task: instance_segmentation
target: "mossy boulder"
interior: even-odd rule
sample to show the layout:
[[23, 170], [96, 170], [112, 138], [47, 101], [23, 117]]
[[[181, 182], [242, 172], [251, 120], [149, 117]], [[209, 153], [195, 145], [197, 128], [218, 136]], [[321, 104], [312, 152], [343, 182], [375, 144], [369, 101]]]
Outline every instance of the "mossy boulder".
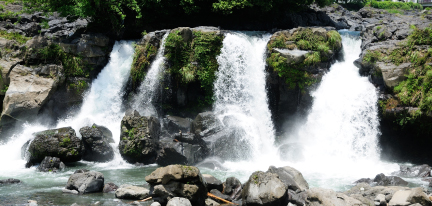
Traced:
[[[321, 80], [321, 78], [331, 65], [339, 56], [342, 46], [341, 35], [332, 27], [300, 27], [289, 30], [285, 30], [274, 33], [267, 45], [267, 60], [268, 66], [267, 68], [268, 76], [266, 80], [267, 84], [270, 108], [273, 116], [276, 122], [283, 122], [291, 116], [299, 112], [306, 112], [311, 105], [312, 99], [308, 91], [311, 87]], [[277, 128], [282, 125], [276, 125]]]
[[159, 120], [155, 117], [148, 117], [142, 116], [136, 111], [128, 111], [121, 121], [121, 133], [119, 147], [120, 153], [123, 158], [127, 161], [131, 163], [139, 163], [150, 164], [155, 163], [157, 155], [158, 144], [160, 133], [160, 124]]
[[34, 163], [39, 163], [47, 156], [52, 156], [60, 158], [65, 163], [69, 162], [73, 162], [80, 161], [82, 157], [83, 152], [83, 148], [81, 140], [76, 136], [75, 130], [69, 127], [47, 130], [35, 133], [35, 137], [31, 143], [28, 150], [29, 154], [29, 162]]
[[105, 135], [103, 131], [94, 123], [91, 127], [87, 126], [79, 129], [79, 131], [82, 137], [84, 147], [85, 151], [83, 157], [83, 159], [88, 161], [105, 162], [112, 160], [114, 156], [114, 151], [109, 142], [110, 141], [109, 137]]
[[150, 184], [152, 193], [153, 200], [157, 201], [163, 205], [167, 203], [170, 198], [177, 197], [181, 197], [189, 199], [193, 205], [205, 205], [204, 203], [207, 196], [207, 191], [204, 180], [198, 168], [193, 166], [177, 165], [171, 165], [159, 168], [154, 171], [149, 175], [144, 178]]
[[136, 90], [144, 79], [146, 74], [147, 73], [152, 61], [155, 59], [157, 53], [160, 48], [164, 34], [170, 30], [162, 30], [160, 31], [150, 32], [142, 37], [140, 41], [135, 44], [135, 52], [133, 61], [131, 69], [130, 79], [132, 86], [133, 90]]
[[[182, 116], [194, 116], [205, 108], [210, 108], [213, 102], [213, 85], [216, 78], [216, 73], [219, 66], [216, 58], [220, 53], [223, 43], [224, 36], [222, 31], [214, 27], [199, 27], [195, 28], [181, 27], [171, 31], [166, 40], [165, 47], [165, 55], [167, 59], [166, 69], [164, 75], [164, 79], [162, 85], [163, 89], [162, 102], [164, 112]], [[184, 113], [179, 113], [180, 110]]]

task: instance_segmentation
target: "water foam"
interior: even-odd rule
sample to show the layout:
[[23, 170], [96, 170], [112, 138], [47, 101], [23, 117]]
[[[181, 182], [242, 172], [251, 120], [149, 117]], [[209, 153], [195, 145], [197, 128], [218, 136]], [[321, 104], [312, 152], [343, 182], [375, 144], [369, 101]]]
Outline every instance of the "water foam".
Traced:
[[161, 45], [154, 60], [151, 65], [146, 75], [144, 80], [141, 84], [138, 90], [138, 94], [134, 98], [132, 107], [139, 112], [142, 116], [149, 116], [153, 115], [158, 116], [157, 111], [154, 105], [155, 98], [157, 98], [160, 81], [162, 72], [163, 72], [164, 68], [165, 59], [164, 55], [165, 47], [165, 42], [169, 32], [166, 32], [163, 37], [161, 41]]

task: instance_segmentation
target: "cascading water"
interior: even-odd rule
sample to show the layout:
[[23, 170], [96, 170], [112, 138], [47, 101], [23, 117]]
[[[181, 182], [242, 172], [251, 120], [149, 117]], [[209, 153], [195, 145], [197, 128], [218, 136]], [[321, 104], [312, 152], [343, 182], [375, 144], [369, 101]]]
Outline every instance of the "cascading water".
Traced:
[[[99, 125], [105, 126], [111, 130], [115, 143], [112, 143], [112, 147], [117, 148], [120, 134], [120, 122], [124, 114], [124, 109], [122, 103], [123, 89], [129, 77], [130, 69], [133, 59], [134, 49], [131, 42], [127, 41], [116, 42], [111, 53], [109, 62], [93, 82], [90, 89], [86, 94], [81, 108], [78, 114], [70, 117], [61, 121], [57, 124], [56, 128], [68, 126], [73, 127], [79, 136], [79, 129], [84, 126], [89, 126], [95, 123]], [[0, 203], [9, 202], [14, 204], [22, 198], [26, 199], [35, 194], [42, 195], [61, 190], [70, 175], [74, 169], [63, 172], [53, 174], [36, 172], [34, 167], [28, 169], [24, 169], [25, 161], [21, 156], [21, 147], [29, 140], [33, 138], [32, 133], [48, 129], [47, 127], [36, 124], [26, 124], [23, 128], [23, 132], [15, 134], [8, 143], [0, 145], [0, 165], [0, 179], [9, 178], [17, 178], [23, 181], [25, 184], [10, 188], [0, 188]], [[118, 149], [115, 149], [115, 156], [113, 161], [106, 163], [78, 163], [76, 167], [96, 168], [95, 170], [102, 171], [108, 169], [116, 169], [120, 174], [126, 168], [132, 169], [133, 166], [125, 163], [118, 153]], [[54, 197], [49, 198], [57, 200], [56, 204], [73, 204], [68, 201], [82, 201], [78, 199], [65, 199]], [[100, 200], [100, 197], [90, 197], [90, 199], [84, 200], [87, 204], [91, 199]], [[110, 177], [115, 180], [116, 176], [111, 177], [109, 172], [107, 172], [105, 178]], [[49, 201], [44, 197], [42, 201]], [[116, 180], [121, 182], [124, 180]]]
[[[119, 139], [114, 137], [120, 136], [120, 130], [119, 123], [124, 114], [122, 106], [122, 89], [126, 83], [129, 76], [130, 68], [133, 58], [134, 49], [131, 42], [122, 41], [115, 43], [110, 57], [110, 61], [93, 82], [89, 91], [86, 95], [80, 111], [76, 116], [70, 117], [59, 122], [56, 128], [70, 126], [74, 128], [79, 136], [79, 129], [84, 126], [88, 126], [94, 123], [107, 127], [112, 131], [115, 142], [114, 144], [118, 144]], [[3, 157], [9, 156], [10, 158], [0, 158], [0, 164], [9, 166], [2, 168], [10, 172], [20, 169], [24, 169], [25, 160], [21, 158], [21, 148], [25, 142], [33, 138], [32, 133], [48, 129], [47, 127], [35, 124], [25, 124], [22, 134], [15, 134], [8, 143], [0, 146], [0, 154]], [[117, 161], [122, 161], [121, 157], [117, 157]], [[7, 160], [10, 164], [3, 162]]]
[[148, 116], [154, 115], [157, 116], [157, 111], [153, 104], [153, 102], [157, 96], [157, 89], [160, 88], [159, 85], [161, 76], [161, 72], [163, 72], [165, 59], [164, 54], [165, 46], [165, 42], [169, 32], [166, 32], [161, 41], [160, 47], [155, 58], [150, 67], [146, 75], [144, 80], [141, 84], [138, 90], [138, 94], [134, 98], [132, 107], [140, 113], [141, 115]]
[[[233, 141], [242, 141], [242, 147], [232, 148], [242, 154], [233, 159], [239, 160], [254, 161], [264, 160], [270, 154], [275, 151], [273, 148], [274, 134], [274, 130], [266, 94], [265, 69], [266, 64], [265, 59], [265, 52], [267, 43], [270, 38], [270, 34], [252, 34], [232, 32], [227, 34], [224, 39], [221, 53], [217, 58], [219, 65], [217, 76], [214, 86], [215, 98], [214, 111], [218, 118], [223, 122], [225, 127], [236, 128], [237, 132]], [[231, 164], [228, 161], [224, 164]]]
[[378, 98], [375, 87], [368, 81], [367, 77], [360, 77], [357, 67], [353, 63], [360, 54], [361, 39], [357, 36], [345, 31], [341, 31], [344, 54], [344, 61], [333, 64], [328, 73], [323, 78], [320, 85], [312, 94], [314, 101], [305, 124], [298, 127], [296, 131], [288, 131], [289, 135], [286, 144], [296, 147], [297, 153], [290, 153], [282, 158], [295, 161], [296, 168], [303, 172], [306, 176], [317, 181], [315, 186], [332, 187], [336, 188], [344, 184], [348, 185], [357, 179], [364, 177], [372, 177], [380, 173], [389, 173], [398, 169], [398, 165], [385, 163], [380, 160], [380, 152], [378, 144], [378, 136], [380, 135], [377, 102]]

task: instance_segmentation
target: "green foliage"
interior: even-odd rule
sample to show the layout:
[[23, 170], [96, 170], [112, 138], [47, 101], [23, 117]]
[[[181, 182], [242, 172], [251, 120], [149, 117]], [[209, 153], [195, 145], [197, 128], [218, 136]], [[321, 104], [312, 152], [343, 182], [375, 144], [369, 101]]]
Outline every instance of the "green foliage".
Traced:
[[74, 76], [89, 77], [89, 73], [88, 69], [85, 69], [86, 66], [81, 57], [77, 56], [64, 52], [60, 46], [57, 44], [53, 43], [49, 45], [48, 46], [38, 50], [36, 52], [41, 58], [43, 60], [46, 62], [52, 62], [63, 65], [66, 76]]
[[220, 53], [223, 37], [213, 32], [208, 33], [197, 31], [193, 31], [193, 40], [186, 43], [176, 30], [168, 35], [165, 45], [168, 60], [172, 62], [172, 65], [169, 71], [184, 83], [198, 82], [205, 93], [205, 98], [204, 100], [206, 104], [213, 104], [213, 83], [216, 78], [215, 73], [218, 68], [218, 64], [216, 58]]
[[[326, 61], [328, 52], [333, 49], [340, 49], [342, 39], [340, 35], [337, 31], [330, 31], [324, 34], [315, 33], [309, 28], [293, 33], [293, 36], [287, 37], [283, 34], [281, 34], [269, 42], [268, 48], [271, 52], [273, 48], [287, 48], [291, 50], [297, 47], [297, 48], [310, 51], [306, 56], [304, 61], [296, 64], [287, 62], [287, 59], [276, 52], [274, 52], [267, 58], [267, 62], [280, 77], [284, 78], [289, 88], [294, 89], [296, 86], [302, 90], [316, 82], [316, 79], [306, 71], [303, 68], [307, 66], [314, 65], [322, 61]], [[294, 43], [294, 45], [285, 43], [289, 41]]]
[[137, 18], [141, 18], [141, 10], [136, 0], [24, 0], [26, 6], [25, 10], [29, 13], [36, 11], [42, 11], [46, 13], [55, 12], [59, 12], [63, 16], [72, 16], [86, 18], [90, 18], [93, 22], [100, 23], [108, 23], [112, 28], [117, 29], [122, 28], [122, 22], [126, 16], [126, 12], [129, 12]]
[[46, 20], [42, 20], [42, 22], [40, 24], [41, 28], [44, 29], [48, 29], [49, 27], [48, 21]]
[[1, 91], [2, 93], [6, 93], [8, 89], [9, 85], [5, 85], [5, 86]]
[[22, 13], [18, 12], [6, 11], [1, 13], [0, 14], [0, 19], [3, 20], [14, 18], [15, 18], [20, 14]]
[[388, 13], [395, 14], [404, 14], [404, 12], [402, 10], [398, 9], [385, 9]]
[[330, 45], [333, 49], [337, 47], [340, 47], [342, 40], [341, 36], [340, 35], [337, 31], [333, 30], [328, 32], [327, 33], [329, 47]]
[[[272, 67], [274, 71], [278, 73], [278, 76], [284, 78], [290, 89], [294, 89], [297, 86], [302, 90], [306, 87], [311, 85], [316, 81], [310, 77], [310, 74], [304, 70], [299, 69], [297, 65], [290, 65], [287, 63], [287, 59], [283, 57], [278, 53], [272, 53], [270, 57], [267, 59], [267, 63]], [[310, 55], [313, 56], [315, 55]]]
[[404, 10], [419, 9], [423, 9], [422, 5], [417, 3], [409, 2], [402, 2], [384, 1], [376, 1], [374, 0], [370, 2], [370, 6], [375, 8], [382, 9], [399, 9]]
[[135, 52], [133, 61], [131, 69], [131, 72], [132, 84], [134, 88], [137, 88], [146, 75], [146, 71], [150, 65], [152, 60], [156, 54], [157, 52], [157, 48], [153, 45], [149, 44], [145, 46], [141, 45], [135, 45]]
[[132, 22], [141, 23], [145, 18], [145, 22], [159, 20], [158, 17], [165, 17], [172, 14], [173, 16], [186, 17], [197, 14], [199, 15], [216, 14], [229, 15], [235, 13], [241, 14], [246, 13], [252, 13], [260, 16], [274, 14], [283, 15], [287, 10], [292, 11], [297, 11], [305, 8], [314, 2], [320, 6], [330, 5], [331, 0], [308, 0], [304, 1], [294, 0], [169, 0], [165, 1], [159, 0], [24, 0], [26, 6], [25, 11], [29, 13], [36, 11], [42, 11], [46, 13], [57, 11], [63, 16], [88, 18], [92, 21], [100, 25], [105, 25], [118, 31], [128, 19]]
[[9, 32], [2, 30], [0, 30], [0, 37], [11, 40], [15, 40], [21, 44], [27, 43], [26, 42], [30, 39], [32, 38], [26, 37], [16, 32], [7, 33]]
[[76, 93], [80, 94], [85, 91], [88, 87], [88, 83], [84, 80], [80, 80], [75, 83], [71, 83], [70, 86], [71, 87], [74, 89], [75, 89]]
[[364, 57], [363, 58], [363, 63], [376, 63], [380, 58], [381, 54], [380, 52], [375, 50], [376, 51], [367, 50], [367, 51]]
[[306, 59], [305, 57], [304, 64], [307, 65], [315, 65], [315, 64], [320, 62], [321, 61], [320, 54], [319, 52], [314, 52], [306, 54]]
[[60, 143], [60, 146], [63, 147], [68, 147], [69, 144], [70, 146], [71, 140], [69, 137], [64, 137]]

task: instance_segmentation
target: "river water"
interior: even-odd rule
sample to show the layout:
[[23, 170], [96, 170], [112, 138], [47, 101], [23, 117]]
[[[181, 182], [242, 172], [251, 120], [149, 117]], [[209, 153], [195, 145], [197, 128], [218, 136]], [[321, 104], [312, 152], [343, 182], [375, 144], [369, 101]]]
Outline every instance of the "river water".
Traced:
[[[225, 127], [240, 127], [245, 131], [238, 138], [245, 143], [243, 156], [239, 158], [234, 157], [227, 160], [214, 157], [207, 160], [219, 162], [224, 168], [214, 169], [200, 168], [203, 173], [211, 174], [222, 180], [232, 175], [245, 182], [251, 173], [257, 170], [266, 171], [269, 166], [291, 166], [301, 171], [311, 187], [320, 187], [341, 190], [349, 189], [355, 180], [365, 177], [373, 178], [378, 173], [388, 174], [399, 169], [398, 164], [381, 161], [378, 140], [380, 134], [379, 127], [377, 101], [378, 97], [372, 84], [365, 77], [361, 77], [352, 62], [359, 57], [361, 41], [357, 34], [341, 31], [344, 56], [344, 60], [333, 65], [312, 94], [314, 100], [313, 105], [305, 121], [300, 121], [296, 127], [292, 128], [282, 137], [282, 141], [275, 145], [275, 134], [269, 110], [265, 86], [265, 49], [271, 34], [252, 32], [231, 32], [226, 35], [221, 53], [217, 59], [220, 66], [215, 84], [215, 100], [214, 111], [221, 120], [228, 118], [232, 124]], [[114, 194], [93, 194], [79, 195], [63, 194], [61, 190], [66, 184], [69, 177], [76, 169], [85, 168], [101, 172], [105, 175], [105, 182], [113, 182], [118, 185], [126, 184], [146, 185], [144, 178], [159, 166], [155, 165], [139, 167], [126, 163], [118, 153], [117, 147], [120, 134], [120, 121], [124, 114], [124, 107], [121, 97], [128, 78], [133, 56], [132, 42], [120, 41], [115, 44], [108, 64], [94, 81], [84, 99], [83, 105], [79, 113], [59, 122], [57, 127], [72, 126], [77, 132], [80, 127], [90, 125], [94, 123], [108, 127], [112, 132], [115, 141], [112, 145], [116, 152], [114, 160], [106, 163], [95, 163], [83, 161], [68, 165], [65, 171], [57, 173], [45, 173], [37, 172], [35, 167], [24, 169], [25, 161], [21, 154], [21, 146], [32, 138], [33, 132], [49, 129], [36, 123], [26, 124], [22, 130], [12, 137], [10, 141], [0, 146], [0, 179], [13, 178], [21, 179], [24, 183], [13, 185], [0, 185], [0, 205], [24, 204], [30, 199], [37, 200], [40, 204], [69, 205], [73, 203], [89, 205], [98, 202], [103, 205], [111, 205], [126, 204], [131, 201], [122, 201], [115, 198]], [[157, 57], [151, 67], [155, 72], [153, 84], [157, 85], [158, 74], [163, 68], [163, 49], [159, 49]], [[143, 85], [142, 92], [146, 99], [151, 99], [151, 93]], [[418, 179], [410, 179], [411, 186], [422, 184]], [[285, 151], [284, 146], [288, 146], [291, 151]]]

